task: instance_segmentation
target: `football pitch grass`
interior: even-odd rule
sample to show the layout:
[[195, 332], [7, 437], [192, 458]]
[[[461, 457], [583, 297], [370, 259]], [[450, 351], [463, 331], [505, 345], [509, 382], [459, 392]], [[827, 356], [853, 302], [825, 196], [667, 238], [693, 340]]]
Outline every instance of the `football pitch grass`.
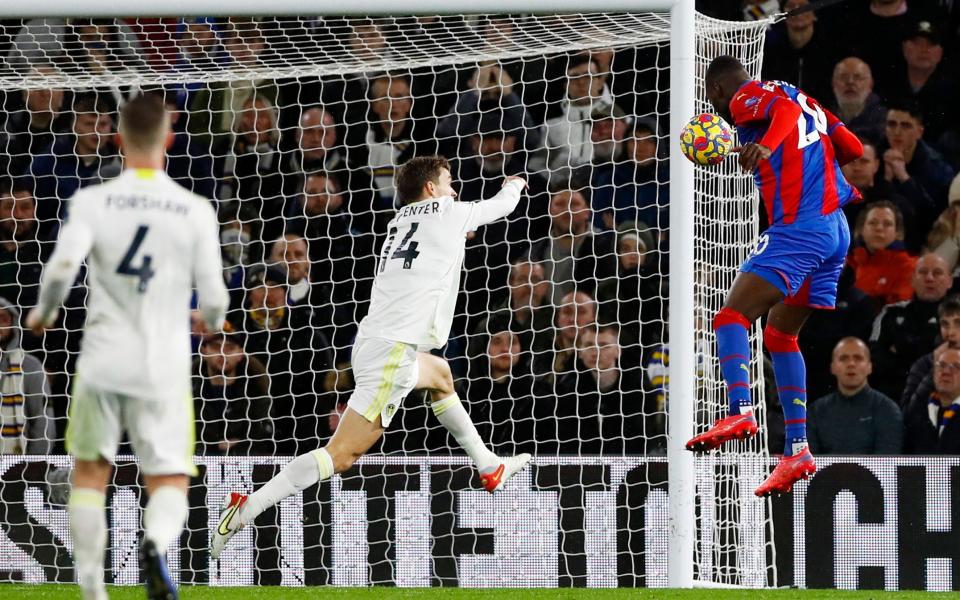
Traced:
[[[557, 600], [579, 599], [616, 600], [622, 599], [657, 600], [870, 600], [937, 600], [941, 598], [960, 598], [960, 593], [934, 593], [918, 591], [883, 592], [879, 591], [795, 590], [756, 590], [704, 589], [683, 590], [667, 589], [569, 589], [486, 589], [437, 588], [403, 589], [382, 587], [368, 588], [340, 588], [322, 587], [300, 588], [260, 587], [211, 588], [203, 586], [186, 586], [181, 589], [181, 600], [325, 600], [329, 599], [360, 600]], [[71, 585], [22, 585], [0, 584], [0, 598], [15, 600], [80, 599], [79, 588]], [[141, 600], [146, 596], [142, 587], [109, 587], [109, 597], [113, 600]]]

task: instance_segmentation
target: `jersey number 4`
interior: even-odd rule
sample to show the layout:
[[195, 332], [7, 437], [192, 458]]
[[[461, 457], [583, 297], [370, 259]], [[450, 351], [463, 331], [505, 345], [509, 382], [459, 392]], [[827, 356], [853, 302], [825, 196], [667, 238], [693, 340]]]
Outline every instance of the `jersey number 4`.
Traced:
[[388, 237], [385, 243], [381, 258], [380, 271], [384, 270], [387, 259], [404, 259], [402, 267], [405, 269], [411, 269], [413, 260], [418, 257], [420, 253], [417, 248], [420, 243], [411, 239], [419, 227], [419, 222], [412, 222], [408, 231], [398, 246], [391, 255], [392, 246], [397, 233], [397, 227], [391, 227], [388, 233]]
[[134, 267], [132, 263], [141, 245], [149, 230], [149, 226], [145, 225], [140, 225], [137, 230], [133, 239], [116, 271], [120, 275], [136, 277], [139, 279], [137, 289], [138, 293], [145, 293], [149, 280], [156, 274], [151, 268], [152, 260], [152, 256], [144, 254], [138, 267]]
[[[799, 93], [796, 99], [798, 103], [802, 108], [802, 112], [798, 118], [798, 149], [802, 149], [820, 140], [820, 135], [828, 133], [828, 127], [826, 115], [818, 105], [811, 104], [810, 100], [804, 93]], [[810, 131], [807, 131], [807, 115], [812, 116], [814, 128]]]

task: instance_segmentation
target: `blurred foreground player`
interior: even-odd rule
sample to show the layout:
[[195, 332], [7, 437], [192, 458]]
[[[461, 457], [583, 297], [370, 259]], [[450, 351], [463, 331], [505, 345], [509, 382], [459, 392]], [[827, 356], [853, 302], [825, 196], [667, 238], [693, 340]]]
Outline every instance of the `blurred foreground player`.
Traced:
[[[164, 173], [165, 147], [171, 134], [169, 117], [158, 97], [135, 98], [123, 106], [119, 130], [126, 170], [113, 181], [81, 190], [71, 199], [70, 214], [43, 275], [38, 307], [29, 314], [27, 324], [38, 335], [56, 322], [58, 309], [74, 281], [83, 259], [87, 258], [89, 287], [88, 314], [73, 386], [66, 445], [76, 460], [68, 509], [76, 565], [83, 597], [88, 600], [106, 599], [103, 568], [107, 531], [104, 511], [105, 491], [115, 453], [125, 431], [138, 457], [150, 498], [143, 516], [144, 536], [138, 555], [149, 598], [169, 600], [179, 597], [163, 560], [169, 544], [180, 535], [187, 515], [187, 478], [197, 472], [192, 460], [194, 449], [194, 424], [190, 374], [191, 356], [190, 338], [191, 318], [200, 319], [212, 330], [223, 323], [229, 297], [223, 282], [216, 216], [208, 201], [181, 188]], [[202, 313], [191, 315], [190, 300], [196, 286]]]
[[710, 63], [705, 80], [706, 93], [716, 112], [735, 125], [742, 145], [738, 158], [742, 169], [752, 172], [772, 225], [759, 237], [755, 250], [740, 269], [722, 308], [713, 321], [722, 373], [727, 385], [730, 415], [716, 422], [708, 431], [687, 441], [687, 449], [698, 452], [710, 451], [731, 440], [754, 436], [758, 430], [749, 389], [750, 364], [749, 326], [764, 314], [768, 315], [763, 342], [771, 354], [785, 420], [786, 438], [784, 455], [774, 471], [755, 491], [758, 496], [789, 492], [796, 481], [810, 476], [816, 469], [806, 438], [806, 369], [797, 342], [798, 333], [813, 309], [835, 309], [837, 286], [851, 238], [841, 207], [861, 196], [844, 178], [840, 166], [862, 155], [862, 144], [836, 117], [796, 87], [780, 81], [752, 81], [740, 61], [730, 56], [719, 56]]
[[217, 560], [231, 537], [265, 510], [290, 496], [348, 469], [380, 438], [406, 395], [414, 389], [429, 389], [432, 411], [470, 457], [486, 490], [493, 493], [531, 460], [529, 453], [506, 458], [497, 457], [482, 440], [456, 393], [447, 361], [428, 352], [445, 346], [453, 319], [464, 256], [466, 235], [481, 226], [508, 215], [516, 208], [526, 180], [515, 176], [507, 177], [499, 194], [481, 202], [456, 202], [448, 162], [440, 156], [427, 156], [410, 159], [396, 173], [397, 196], [402, 206], [389, 224], [374, 281], [369, 314], [361, 321], [352, 356], [355, 389], [329, 445], [294, 458], [279, 474], [249, 496], [233, 492], [226, 497], [221, 518], [211, 537], [211, 556]]

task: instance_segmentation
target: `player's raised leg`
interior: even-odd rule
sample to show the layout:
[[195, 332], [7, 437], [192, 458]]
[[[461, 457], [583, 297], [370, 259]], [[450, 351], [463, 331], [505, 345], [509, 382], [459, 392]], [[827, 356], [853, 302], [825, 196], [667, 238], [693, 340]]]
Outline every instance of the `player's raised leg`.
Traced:
[[469, 456], [479, 471], [482, 484], [487, 491], [494, 492], [529, 462], [531, 456], [526, 453], [511, 457], [500, 458], [489, 449], [477, 431], [454, 388], [452, 375], [448, 363], [443, 359], [427, 353], [418, 353], [419, 374], [416, 388], [429, 390], [432, 410], [440, 422], [453, 436], [461, 447]]
[[716, 315], [713, 322], [722, 374], [726, 383], [729, 403], [729, 416], [719, 420], [707, 431], [691, 439], [686, 445], [688, 450], [699, 452], [712, 450], [731, 440], [748, 438], [756, 434], [758, 430], [750, 394], [750, 369], [751, 351], [748, 338], [750, 325], [784, 297], [784, 293], [762, 276], [749, 272], [741, 272], [736, 278], [724, 306]]
[[778, 389], [778, 394], [784, 413], [786, 438], [783, 458], [770, 476], [754, 491], [758, 496], [789, 492], [796, 481], [807, 478], [817, 469], [808, 448], [806, 430], [806, 373], [804, 360], [797, 343], [799, 331], [812, 311], [810, 307], [780, 303], [771, 310], [767, 326], [764, 331], [764, 343], [771, 355]]

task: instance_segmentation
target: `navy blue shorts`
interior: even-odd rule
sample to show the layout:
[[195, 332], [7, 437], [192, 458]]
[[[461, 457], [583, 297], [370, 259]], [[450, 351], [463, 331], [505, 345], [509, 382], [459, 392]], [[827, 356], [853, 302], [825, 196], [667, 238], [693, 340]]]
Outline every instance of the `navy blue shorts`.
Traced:
[[844, 265], [850, 242], [850, 234], [846, 218], [840, 209], [814, 220], [770, 227], [758, 238], [756, 248], [740, 268], [741, 272], [753, 273], [766, 279], [784, 294], [786, 304], [825, 309], [835, 309], [838, 281]]

